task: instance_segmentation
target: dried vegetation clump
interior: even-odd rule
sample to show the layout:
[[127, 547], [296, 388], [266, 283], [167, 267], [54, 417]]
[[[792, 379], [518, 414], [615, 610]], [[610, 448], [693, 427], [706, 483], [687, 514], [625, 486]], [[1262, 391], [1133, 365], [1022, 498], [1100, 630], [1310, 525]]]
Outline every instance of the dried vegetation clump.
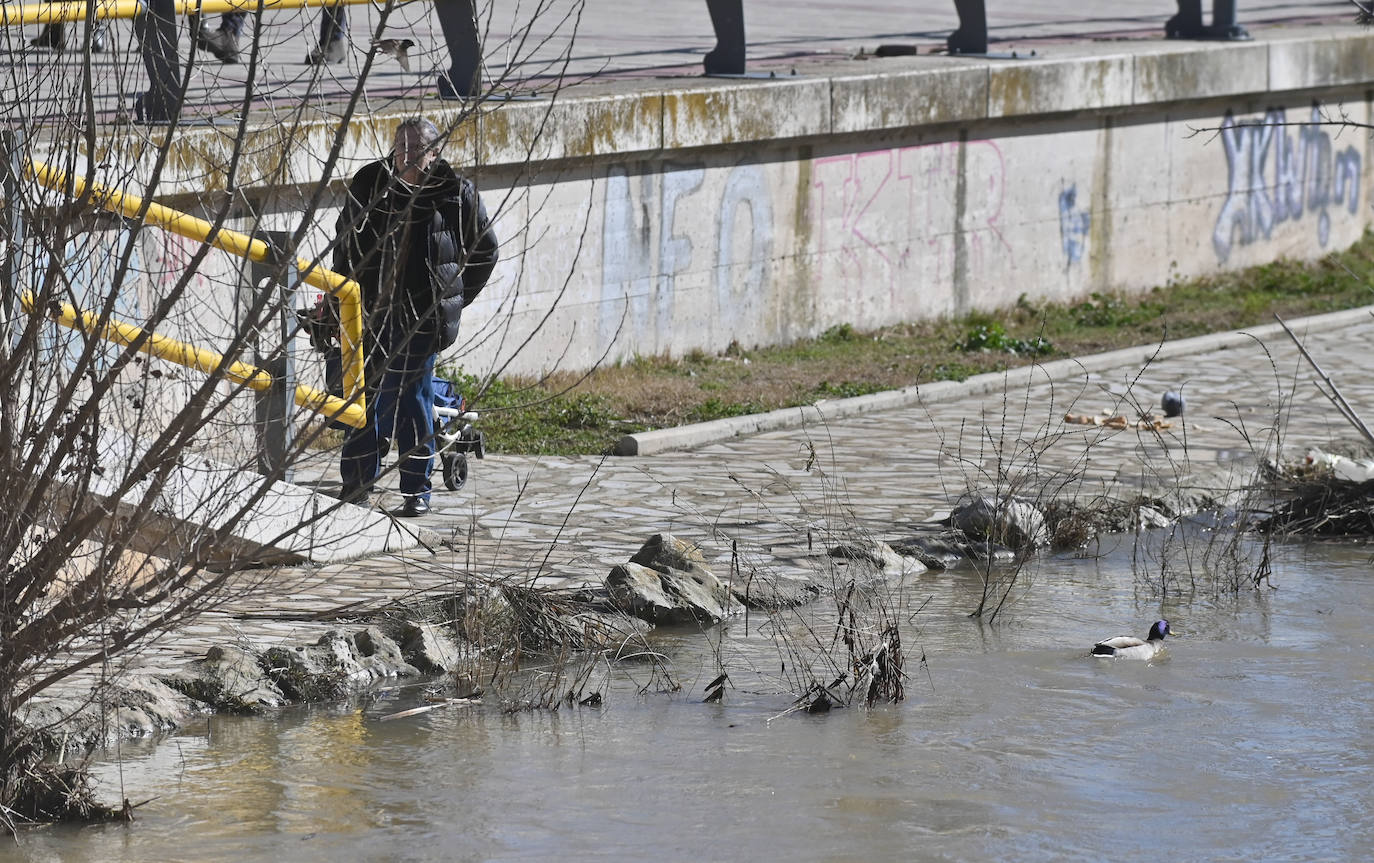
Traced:
[[1256, 517], [1254, 528], [1266, 534], [1337, 538], [1374, 538], [1374, 477], [1365, 479], [1369, 461], [1359, 457], [1365, 450], [1354, 446], [1355, 457], [1313, 451], [1300, 460], [1287, 464], [1272, 464], [1267, 471], [1274, 502]]
[[41, 735], [27, 735], [12, 751], [18, 755], [7, 760], [1, 781], [5, 805], [0, 811], [0, 822], [7, 834], [13, 836], [20, 825], [57, 822], [93, 822], [119, 820], [131, 821], [134, 807], [126, 800], [121, 808], [105, 807], [98, 800], [84, 759], [73, 763], [53, 762], [47, 757], [46, 752], [58, 749], [60, 745], [54, 741], [51, 746], [44, 746]]

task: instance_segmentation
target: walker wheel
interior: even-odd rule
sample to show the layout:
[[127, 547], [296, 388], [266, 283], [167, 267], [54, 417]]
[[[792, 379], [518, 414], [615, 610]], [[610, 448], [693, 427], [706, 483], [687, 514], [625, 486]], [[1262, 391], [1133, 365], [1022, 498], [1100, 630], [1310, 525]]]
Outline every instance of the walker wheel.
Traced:
[[451, 491], [457, 491], [465, 485], [468, 477], [468, 464], [466, 454], [447, 451], [442, 454], [443, 477], [446, 488]]

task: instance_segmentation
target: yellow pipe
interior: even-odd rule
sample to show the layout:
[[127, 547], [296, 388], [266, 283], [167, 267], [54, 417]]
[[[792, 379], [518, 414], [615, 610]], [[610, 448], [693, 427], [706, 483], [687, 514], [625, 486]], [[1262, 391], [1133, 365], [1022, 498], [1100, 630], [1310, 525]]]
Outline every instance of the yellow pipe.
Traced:
[[[133, 324], [110, 318], [103, 327], [98, 326], [99, 316], [64, 303], [58, 305], [52, 317], [57, 323], [127, 347], [141, 337], [144, 331]], [[153, 333], [137, 348], [141, 352], [209, 374], [219, 368], [224, 359], [222, 355], [193, 345]], [[306, 386], [296, 386], [294, 401], [299, 406], [316, 409], [352, 427], [361, 427], [366, 421], [364, 407]], [[225, 378], [259, 391], [267, 390], [273, 384], [270, 372], [238, 361], [224, 365]], [[26, 312], [34, 313], [36, 304], [31, 293], [25, 290], [20, 299]]]
[[[354, 281], [299, 257], [295, 263], [304, 274], [302, 281], [328, 292], [340, 299], [341, 341], [345, 393], [355, 405], [364, 406], [365, 381], [362, 346], [363, 315], [361, 287]], [[143, 221], [197, 241], [206, 242], [229, 253], [261, 262], [269, 259], [269, 247], [265, 242], [226, 228], [219, 228], [212, 240], [208, 239], [215, 227], [207, 221], [150, 201]], [[137, 196], [92, 182], [91, 199], [93, 203], [107, 210], [135, 219], [144, 202]], [[72, 195], [79, 196], [87, 189], [85, 180], [31, 159], [29, 168], [37, 181], [48, 188], [66, 191], [69, 183]]]
[[[87, 20], [89, 4], [78, 0], [66, 0], [66, 2], [17, 4], [0, 4], [0, 26], [17, 26], [44, 23]], [[258, 0], [174, 0], [174, 12], [179, 15], [214, 14], [238, 11], [252, 12], [258, 8]], [[94, 0], [94, 17], [98, 19], [132, 18], [144, 12], [144, 0]], [[263, 0], [263, 9], [293, 9], [298, 8], [365, 4], [374, 0]]]

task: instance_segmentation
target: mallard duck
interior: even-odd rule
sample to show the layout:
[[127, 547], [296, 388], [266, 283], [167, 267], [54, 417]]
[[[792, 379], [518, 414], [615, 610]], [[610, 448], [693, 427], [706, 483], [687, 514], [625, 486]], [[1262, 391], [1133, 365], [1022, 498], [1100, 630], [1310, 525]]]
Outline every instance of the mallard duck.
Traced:
[[1145, 641], [1131, 636], [1119, 636], [1100, 641], [1093, 646], [1091, 654], [1095, 656], [1142, 660], [1149, 660], [1164, 650], [1164, 638], [1170, 631], [1168, 620], [1158, 620], [1151, 627]]

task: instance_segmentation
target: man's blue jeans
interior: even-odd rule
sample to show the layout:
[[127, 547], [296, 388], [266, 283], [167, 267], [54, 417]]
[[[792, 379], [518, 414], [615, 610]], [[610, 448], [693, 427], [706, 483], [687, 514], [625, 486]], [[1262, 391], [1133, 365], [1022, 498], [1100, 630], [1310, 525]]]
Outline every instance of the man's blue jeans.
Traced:
[[379, 474], [385, 446], [393, 439], [400, 451], [399, 489], [401, 493], [428, 501], [432, 488], [430, 478], [436, 448], [434, 438], [434, 398], [433, 375], [436, 357], [433, 337], [422, 334], [414, 337], [401, 337], [386, 339], [393, 346], [378, 386], [369, 388], [366, 426], [349, 433], [344, 442], [341, 463], [344, 496], [370, 490]]

